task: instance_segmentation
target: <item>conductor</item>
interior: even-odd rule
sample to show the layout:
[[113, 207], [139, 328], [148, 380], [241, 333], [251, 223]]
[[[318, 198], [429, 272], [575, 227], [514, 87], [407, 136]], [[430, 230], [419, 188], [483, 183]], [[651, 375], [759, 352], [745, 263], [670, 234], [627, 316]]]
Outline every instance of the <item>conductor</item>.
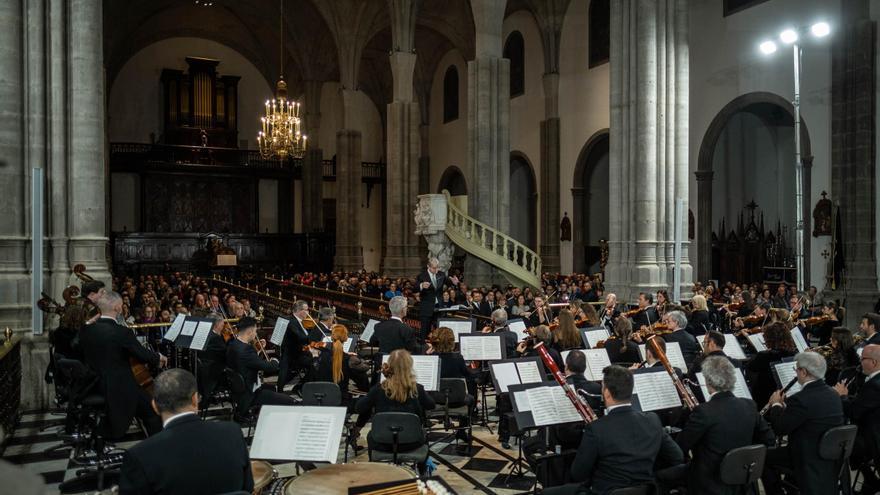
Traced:
[[428, 260], [426, 269], [417, 276], [417, 284], [420, 295], [419, 315], [420, 325], [420, 333], [419, 337], [421, 342], [425, 342], [431, 330], [435, 309], [441, 302], [444, 285], [449, 281], [453, 284], [458, 285], [458, 280], [455, 276], [447, 277], [445, 273], [440, 270], [440, 264], [438, 259], [433, 257]]

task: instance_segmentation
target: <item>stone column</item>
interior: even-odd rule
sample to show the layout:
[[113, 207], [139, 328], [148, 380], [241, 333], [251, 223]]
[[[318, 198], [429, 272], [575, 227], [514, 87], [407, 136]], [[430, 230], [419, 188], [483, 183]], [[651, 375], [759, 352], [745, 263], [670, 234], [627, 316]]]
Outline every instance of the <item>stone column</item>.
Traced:
[[[336, 252], [334, 264], [337, 270], [346, 271], [359, 270], [363, 268], [363, 253], [360, 235], [360, 225], [362, 170], [361, 132], [348, 125], [337, 132], [336, 199], [337, 220], [336, 225]], [[352, 100], [356, 97], [357, 90], [343, 89], [342, 95], [346, 124], [348, 124], [353, 110]]]
[[694, 172], [696, 179], [698, 191], [697, 196], [698, 200], [697, 211], [697, 279], [702, 280], [710, 280], [712, 273], [711, 241], [712, 225], [712, 184], [714, 172], [710, 170], [698, 170]]
[[303, 234], [323, 231], [323, 154], [320, 141], [320, 125], [321, 119], [320, 104], [323, 81], [308, 80], [304, 82], [305, 88], [304, 104], [306, 113], [305, 118], [309, 146], [303, 158], [302, 179], [302, 222]]
[[[476, 40], [474, 60], [468, 62], [468, 161], [471, 177], [469, 183], [468, 199], [469, 215], [502, 232], [509, 232], [509, 213], [510, 209], [509, 188], [510, 153], [509, 134], [509, 60], [502, 58], [502, 24], [507, 0], [485, 0], [471, 3], [474, 19]], [[465, 265], [465, 274], [470, 285], [479, 285], [505, 282], [496, 269], [472, 256], [468, 256]]]
[[419, 131], [421, 146], [421, 153], [419, 159], [419, 194], [427, 194], [431, 193], [432, 186], [430, 182], [430, 165], [429, 142], [430, 125], [424, 121], [419, 127]]
[[68, 204], [68, 168], [67, 139], [68, 125], [66, 108], [67, 98], [66, 72], [67, 65], [66, 52], [67, 48], [66, 25], [66, 0], [51, 0], [48, 4], [49, 13], [47, 18], [48, 54], [47, 77], [48, 91], [47, 124], [48, 141], [53, 144], [48, 151], [47, 176], [47, 189], [44, 196], [47, 198], [49, 247], [48, 256], [50, 279], [46, 292], [58, 299], [61, 295], [63, 290], [68, 284], [72, 266], [68, 256], [68, 216], [70, 208]]
[[0, 115], [4, 115], [0, 122], [0, 208], [4, 213], [4, 218], [0, 225], [0, 323], [0, 329], [10, 326], [18, 330], [28, 328], [30, 324], [30, 304], [26, 221], [28, 217], [25, 191], [28, 187], [28, 174], [24, 157], [24, 139], [23, 118], [25, 93], [23, 75], [23, 19], [22, 2], [1, 2], [0, 7]]
[[69, 200], [68, 219], [70, 231], [69, 256], [71, 264], [85, 264], [87, 273], [93, 277], [109, 282], [110, 277], [107, 264], [108, 239], [106, 234], [105, 197], [106, 183], [105, 164], [104, 101], [103, 45], [102, 26], [103, 20], [101, 0], [71, 0], [68, 11], [69, 18], [68, 35], [70, 52], [68, 61], [69, 113], [71, 119], [69, 148], [70, 170], [68, 181], [68, 194]]
[[559, 73], [546, 73], [543, 78], [545, 102], [545, 119], [541, 123], [540, 147], [541, 153], [541, 176], [540, 195], [541, 235], [540, 254], [543, 265], [543, 271], [552, 273], [560, 271], [560, 237], [559, 232], [560, 220], [560, 181], [559, 177], [560, 163], [560, 120], [558, 114], [558, 95]]
[[392, 10], [392, 37], [393, 51], [389, 57], [393, 79], [393, 100], [387, 106], [387, 162], [385, 194], [387, 198], [386, 209], [384, 273], [388, 276], [410, 276], [417, 271], [421, 265], [415, 226], [411, 212], [417, 200], [420, 172], [420, 110], [418, 102], [414, 100], [414, 71], [416, 60], [413, 41], [418, 3], [412, 0], [391, 0], [388, 5]]
[[875, 221], [876, 189], [876, 157], [874, 152], [876, 131], [876, 51], [875, 47], [876, 25], [869, 17], [869, 2], [865, 0], [853, 0], [842, 3], [840, 28], [834, 37], [832, 56], [832, 196], [839, 206], [842, 225], [842, 245], [845, 261], [844, 286], [839, 288], [835, 296], [846, 297], [847, 315], [845, 323], [854, 328], [863, 312], [872, 311], [877, 298], [876, 231]]
[[[611, 26], [611, 126], [610, 130], [611, 192], [609, 259], [606, 270], [607, 288], [625, 300], [632, 300], [638, 292], [669, 288], [673, 281], [673, 247], [676, 198], [684, 198], [687, 211], [688, 185], [688, 159], [687, 155], [688, 121], [688, 4], [687, 0], [676, 0], [661, 3], [643, 0], [612, 1]], [[692, 276], [686, 237], [682, 244], [682, 293], [688, 294]]]
[[805, 289], [809, 289], [811, 283], [811, 251], [812, 229], [812, 197], [811, 193], [813, 156], [802, 156], [803, 186], [802, 205], [804, 232], [804, 284]]

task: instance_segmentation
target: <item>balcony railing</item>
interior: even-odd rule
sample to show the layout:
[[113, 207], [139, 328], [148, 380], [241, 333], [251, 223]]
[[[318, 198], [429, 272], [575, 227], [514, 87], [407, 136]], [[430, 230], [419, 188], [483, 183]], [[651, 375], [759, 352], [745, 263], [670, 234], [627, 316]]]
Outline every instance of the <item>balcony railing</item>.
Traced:
[[[258, 150], [229, 148], [158, 144], [117, 142], [110, 144], [110, 164], [115, 167], [127, 167], [136, 166], [141, 167], [179, 165], [184, 166], [206, 166], [240, 168], [246, 167], [264, 170], [290, 171], [300, 176], [303, 163], [303, 159], [287, 158], [283, 160], [262, 158]], [[380, 181], [384, 176], [385, 164], [380, 162], [362, 162], [362, 175], [365, 180]], [[336, 161], [324, 159], [322, 163], [322, 174], [325, 179], [336, 179]]]

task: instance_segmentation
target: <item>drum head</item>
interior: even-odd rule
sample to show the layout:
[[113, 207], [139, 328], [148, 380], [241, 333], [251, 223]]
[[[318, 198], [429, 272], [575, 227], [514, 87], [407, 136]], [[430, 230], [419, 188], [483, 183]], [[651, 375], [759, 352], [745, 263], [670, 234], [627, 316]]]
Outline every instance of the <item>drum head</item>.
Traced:
[[276, 473], [272, 466], [268, 462], [256, 460], [251, 460], [251, 466], [254, 482], [254, 487], [255, 491], [259, 490], [265, 487], [276, 477]]
[[300, 495], [304, 493], [311, 495], [335, 495], [347, 493], [350, 487], [354, 487], [416, 478], [416, 474], [411, 470], [407, 468], [390, 464], [366, 462], [338, 465], [325, 466], [305, 473], [297, 478], [291, 479], [285, 486], [284, 495]]

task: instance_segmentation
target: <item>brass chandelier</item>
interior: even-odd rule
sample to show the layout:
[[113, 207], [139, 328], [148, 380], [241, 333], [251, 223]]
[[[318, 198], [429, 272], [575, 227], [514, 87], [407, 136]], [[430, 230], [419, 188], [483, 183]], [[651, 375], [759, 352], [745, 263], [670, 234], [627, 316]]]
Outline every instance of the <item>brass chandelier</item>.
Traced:
[[283, 78], [283, 0], [280, 0], [280, 28], [281, 40], [279, 49], [280, 55], [280, 76], [276, 86], [276, 91], [274, 99], [265, 101], [265, 116], [261, 117], [262, 129], [258, 134], [257, 138], [260, 154], [265, 159], [275, 158], [283, 160], [288, 157], [302, 158], [307, 147], [307, 136], [303, 135], [301, 131], [302, 122], [300, 117], [301, 103], [287, 99], [287, 85]]

